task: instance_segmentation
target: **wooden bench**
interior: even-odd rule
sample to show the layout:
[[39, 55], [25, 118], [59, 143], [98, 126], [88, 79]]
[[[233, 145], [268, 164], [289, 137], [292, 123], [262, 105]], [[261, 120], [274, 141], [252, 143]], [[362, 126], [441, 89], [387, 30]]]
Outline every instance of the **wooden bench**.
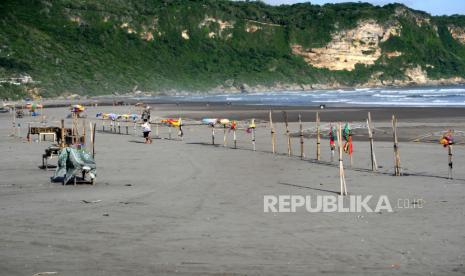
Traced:
[[45, 153], [42, 156], [42, 169], [55, 168], [56, 168], [56, 166], [50, 167], [48, 164], [48, 160], [54, 158], [52, 157], [57, 156], [59, 155], [60, 147], [56, 146], [50, 146], [49, 148], [45, 149]]

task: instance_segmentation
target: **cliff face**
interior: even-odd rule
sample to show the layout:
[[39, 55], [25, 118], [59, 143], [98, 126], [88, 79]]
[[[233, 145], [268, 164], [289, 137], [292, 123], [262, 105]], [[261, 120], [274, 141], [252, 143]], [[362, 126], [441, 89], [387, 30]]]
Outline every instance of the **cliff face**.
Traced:
[[[319, 6], [306, 3], [276, 7], [253, 1], [206, 0], [202, 1], [164, 0], [151, 1], [117, 0], [98, 1], [94, 0], [2, 0], [0, 4], [0, 97], [18, 97], [34, 91], [45, 96], [64, 94], [120, 94], [137, 89], [151, 93], [170, 93], [174, 91], [231, 91], [293, 90], [368, 86], [458, 83], [465, 79], [465, 16], [437, 17], [396, 4], [381, 7], [363, 3], [349, 3]], [[18, 83], [14, 80], [21, 76], [30, 76], [35, 82]]]
[[451, 34], [452, 37], [459, 42], [465, 45], [465, 28], [452, 25], [451, 25], [447, 27], [449, 28], [448, 29]]
[[[363, 21], [358, 23], [356, 28], [340, 31], [332, 35], [331, 40], [325, 47], [305, 49], [301, 45], [295, 44], [291, 45], [292, 51], [295, 54], [303, 57], [311, 65], [318, 68], [326, 68], [332, 70], [346, 70], [350, 71], [355, 69], [356, 64], [372, 65], [381, 56], [382, 52], [380, 47], [380, 43], [385, 41], [391, 37], [400, 35], [401, 29], [401, 25], [393, 25], [383, 26], [379, 24], [374, 20]], [[392, 57], [401, 55], [401, 52], [392, 52], [387, 55]]]

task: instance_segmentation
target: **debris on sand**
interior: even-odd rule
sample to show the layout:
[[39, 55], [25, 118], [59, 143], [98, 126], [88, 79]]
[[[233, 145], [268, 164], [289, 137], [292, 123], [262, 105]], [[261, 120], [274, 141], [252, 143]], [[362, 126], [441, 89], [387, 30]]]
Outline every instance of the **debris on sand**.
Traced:
[[90, 201], [86, 200], [82, 200], [83, 203], [89, 204], [98, 203], [102, 201], [103, 200], [96, 200]]
[[59, 273], [56, 272], [38, 272], [40, 273], [36, 273], [31, 276], [37, 276], [50, 275], [54, 275]]

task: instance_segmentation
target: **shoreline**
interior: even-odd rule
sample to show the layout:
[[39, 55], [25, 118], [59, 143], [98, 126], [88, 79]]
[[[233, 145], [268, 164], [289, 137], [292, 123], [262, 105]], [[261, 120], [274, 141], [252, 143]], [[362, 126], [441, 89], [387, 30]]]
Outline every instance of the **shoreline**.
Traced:
[[[198, 104], [204, 104], [219, 105], [227, 103], [236, 105], [267, 106], [273, 106], [280, 107], [289, 105], [273, 104], [263, 104], [259, 102], [247, 101], [249, 102], [221, 101], [214, 101], [202, 100], [198, 101], [192, 100], [183, 100], [182, 97], [192, 97], [196, 96], [201, 97], [223, 96], [230, 95], [251, 95], [259, 93], [267, 94], [286, 93], [299, 93], [310, 94], [318, 92], [345, 91], [362, 91], [383, 89], [388, 90], [405, 89], [418, 90], [427, 88], [434, 89], [447, 89], [464, 88], [465, 83], [458, 83], [454, 84], [438, 85], [425, 84], [427, 85], [385, 86], [360, 86], [348, 87], [342, 86], [338, 87], [334, 87], [303, 89], [294, 89], [278, 87], [271, 88], [267, 88], [263, 90], [245, 91], [236, 90], [232, 91], [228, 90], [211, 90], [206, 92], [194, 91], [196, 92], [180, 91], [171, 91], [158, 93], [148, 92], [132, 93], [117, 95], [82, 96], [76, 94], [67, 98], [62, 96], [51, 98], [44, 98], [41, 100], [33, 100], [27, 101], [23, 100], [11, 101], [6, 102], [18, 106], [22, 103], [29, 102], [40, 102], [44, 104], [44, 107], [65, 107], [71, 104], [93, 105], [97, 103], [98, 105], [103, 106], [115, 105], [115, 103], [132, 104], [139, 102], [151, 104], [155, 103], [160, 104], [185, 104], [189, 105]], [[319, 103], [313, 103], [306, 105], [294, 105], [297, 106], [315, 106], [322, 105], [342, 107], [380, 107], [384, 108], [392, 106], [397, 107], [393, 104], [388, 104], [384, 105], [378, 104], [360, 104], [328, 103], [323, 102]], [[464, 106], [458, 105], [446, 105], [442, 106], [430, 105], [405, 105], [405, 107], [430, 107], [453, 108], [459, 108]]]

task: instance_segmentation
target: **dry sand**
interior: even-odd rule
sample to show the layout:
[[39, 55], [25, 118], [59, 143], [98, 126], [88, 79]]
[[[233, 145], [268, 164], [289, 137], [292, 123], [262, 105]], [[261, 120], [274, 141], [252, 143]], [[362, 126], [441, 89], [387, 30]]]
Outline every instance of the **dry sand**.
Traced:
[[[315, 274], [376, 275], [380, 274], [417, 275], [463, 275], [465, 271], [465, 148], [459, 144], [454, 149], [454, 180], [447, 180], [447, 152], [439, 144], [404, 142], [400, 143], [401, 165], [408, 176], [392, 177], [393, 157], [391, 142], [374, 141], [381, 173], [369, 172], [369, 148], [365, 137], [355, 137], [354, 169], [346, 169], [348, 192], [353, 195], [388, 195], [395, 212], [367, 213], [309, 213], [303, 210], [293, 213], [263, 213], [263, 195], [335, 195], [339, 190], [338, 167], [329, 162], [329, 149], [327, 139], [322, 142], [322, 162], [315, 162], [315, 139], [305, 138], [305, 160], [286, 156], [286, 141], [282, 124], [277, 122], [278, 155], [271, 155], [269, 127], [260, 123], [257, 132], [257, 153], [251, 150], [250, 134], [238, 130], [238, 150], [231, 149], [231, 133], [226, 147], [209, 145], [211, 132], [207, 126], [186, 126], [184, 141], [156, 139], [152, 145], [144, 145], [140, 136], [97, 133], [97, 185], [62, 186], [49, 180], [53, 172], [38, 169], [43, 151], [50, 143], [25, 142], [25, 128], [21, 131], [23, 139], [11, 137], [11, 114], [0, 114], [0, 176], [0, 275], [30, 275], [41, 272], [55, 272], [59, 275], [162, 275], [170, 274], [195, 275], [221, 274], [274, 275]], [[406, 141], [420, 133], [448, 128], [465, 129], [465, 110], [410, 109], [371, 109], [376, 127], [388, 129], [390, 113], [398, 113], [401, 138]], [[258, 108], [185, 106], [166, 105], [154, 107], [153, 117], [179, 114], [196, 120], [204, 116], [222, 116], [226, 114], [241, 114], [237, 119], [254, 117], [266, 120], [267, 110]], [[324, 125], [329, 120], [350, 120], [355, 124], [364, 120], [367, 109], [325, 110], [321, 116]], [[56, 125], [67, 112], [63, 107], [45, 110], [50, 124]], [[424, 208], [398, 208], [397, 199], [424, 200]], [[127, 112], [125, 107], [104, 107], [88, 109], [89, 118], [98, 111]], [[292, 138], [294, 154], [299, 155], [299, 138]], [[305, 110], [304, 119], [310, 122], [314, 117], [313, 110]], [[222, 130], [217, 129], [217, 141], [222, 144]], [[160, 136], [167, 138], [168, 130], [162, 126]], [[288, 113], [293, 121], [299, 110]], [[24, 127], [31, 118], [27, 117], [21, 120]], [[292, 132], [298, 130], [297, 124], [291, 123]], [[305, 129], [313, 127], [313, 123], [305, 122]], [[275, 121], [282, 116], [276, 111]], [[82, 200], [99, 202], [86, 204]]]

